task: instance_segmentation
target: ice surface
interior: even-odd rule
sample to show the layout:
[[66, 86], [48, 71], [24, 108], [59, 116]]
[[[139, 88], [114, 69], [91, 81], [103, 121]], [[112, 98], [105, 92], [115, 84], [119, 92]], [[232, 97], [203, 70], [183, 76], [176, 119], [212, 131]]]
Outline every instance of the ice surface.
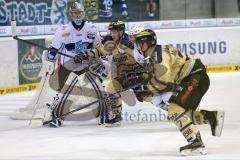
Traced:
[[[107, 128], [97, 125], [95, 121], [81, 122], [66, 122], [62, 128], [42, 128], [32, 129], [28, 127], [28, 121], [11, 120], [7, 115], [18, 108], [26, 106], [35, 92], [30, 92], [4, 96], [0, 96], [0, 160], [12, 159], [21, 160], [100, 160], [104, 159], [115, 160], [154, 160], [171, 159], [179, 160], [184, 159], [200, 160], [204, 159], [211, 160], [219, 160], [240, 159], [240, 107], [238, 101], [240, 98], [240, 72], [234, 73], [230, 73], [210, 74], [211, 81], [211, 85], [201, 104], [201, 108], [212, 110], [218, 109], [226, 111], [225, 124], [222, 137], [212, 137], [209, 126], [199, 126], [203, 139], [209, 153], [204, 156], [191, 156], [187, 157], [181, 156], [178, 151], [180, 146], [187, 144], [183, 137], [171, 123], [164, 121], [159, 121], [164, 119], [164, 114], [159, 114], [159, 110], [146, 103], [139, 104], [135, 107], [124, 106], [123, 117], [124, 121], [121, 127], [115, 128]], [[156, 117], [152, 117], [152, 122], [146, 122], [146, 120], [150, 121], [150, 114], [156, 113]]]

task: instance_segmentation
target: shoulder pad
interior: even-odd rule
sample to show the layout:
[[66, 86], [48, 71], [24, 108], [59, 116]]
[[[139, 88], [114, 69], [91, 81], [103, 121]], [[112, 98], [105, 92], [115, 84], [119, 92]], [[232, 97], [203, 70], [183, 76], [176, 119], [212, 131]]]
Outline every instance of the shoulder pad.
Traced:
[[68, 29], [70, 26], [70, 24], [68, 23], [66, 24], [62, 24], [58, 29], [62, 31], [68, 30]]
[[69, 26], [66, 24], [62, 25], [61, 28], [63, 30], [67, 30], [65, 29]]
[[94, 23], [86, 21], [85, 24], [88, 28], [92, 29], [96, 29], [97, 31], [97, 27]]
[[69, 28], [69, 24], [65, 24], [63, 25], [62, 25], [57, 29], [56, 34], [58, 34], [62, 36], [63, 37], [69, 36], [70, 34]]

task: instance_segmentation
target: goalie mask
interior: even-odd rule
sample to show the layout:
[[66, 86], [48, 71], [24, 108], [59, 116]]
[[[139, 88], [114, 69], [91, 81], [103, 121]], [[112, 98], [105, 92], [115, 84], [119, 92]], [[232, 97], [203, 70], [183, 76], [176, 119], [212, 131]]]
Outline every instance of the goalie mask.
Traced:
[[[145, 30], [141, 32], [139, 32], [136, 36], [135, 42], [136, 46], [136, 48], [140, 51], [144, 53], [145, 51], [146, 53], [146, 50], [152, 46], [156, 45], [157, 40], [155, 32], [152, 30], [146, 29], [148, 30]], [[147, 47], [146, 49], [143, 49], [143, 44], [144, 45], [147, 45], [146, 47]], [[144, 47], [145, 48], [145, 47], [145, 46]]]
[[84, 20], [85, 16], [85, 12], [83, 4], [78, 0], [68, 0], [67, 5], [67, 10], [68, 18], [72, 21], [77, 25], [81, 25], [83, 20]]

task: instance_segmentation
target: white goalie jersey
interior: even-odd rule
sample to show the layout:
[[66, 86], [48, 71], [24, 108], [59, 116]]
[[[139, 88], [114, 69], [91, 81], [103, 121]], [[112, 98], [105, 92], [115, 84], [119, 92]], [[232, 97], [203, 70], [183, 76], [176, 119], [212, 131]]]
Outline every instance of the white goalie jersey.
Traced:
[[[57, 50], [61, 50], [65, 52], [65, 54], [69, 55], [73, 57], [76, 55], [81, 54], [81, 52], [87, 51], [96, 46], [101, 40], [101, 38], [97, 28], [93, 23], [86, 21], [85, 21], [81, 28], [77, 29], [75, 28], [71, 22], [67, 24], [63, 25], [57, 30], [53, 39], [51, 43], [51, 47], [57, 49]], [[78, 63], [75, 63], [72, 58], [67, 57], [61, 55], [61, 64], [67, 69], [73, 71], [78, 71], [82, 69], [87, 65], [88, 65], [86, 62], [86, 64], [82, 66]], [[55, 55], [51, 55], [50, 59], [53, 59]]]

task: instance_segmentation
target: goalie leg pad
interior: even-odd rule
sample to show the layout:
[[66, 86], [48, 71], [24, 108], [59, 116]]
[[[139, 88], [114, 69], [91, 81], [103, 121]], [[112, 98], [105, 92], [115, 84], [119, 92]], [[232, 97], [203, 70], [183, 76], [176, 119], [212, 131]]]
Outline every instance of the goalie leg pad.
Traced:
[[[101, 99], [105, 96], [103, 96], [104, 94], [104, 90], [102, 86], [101, 85], [100, 81], [97, 77], [92, 74], [85, 74], [88, 81], [92, 86], [95, 94], [93, 94], [97, 96], [96, 98]], [[97, 116], [99, 116], [99, 120], [98, 122], [100, 125], [105, 123], [106, 107], [105, 103], [101, 101], [99, 101], [98, 106], [98, 112]]]
[[[56, 103], [58, 104], [53, 105], [52, 112], [52, 119], [54, 119], [58, 117], [60, 117], [62, 118], [61, 119], [55, 120], [50, 124], [50, 126], [57, 127], [61, 126], [62, 124], [62, 120], [63, 122], [64, 118], [65, 117], [61, 117], [62, 115], [64, 111], [65, 108], [70, 108], [66, 106], [67, 99], [69, 95], [73, 89], [77, 82], [77, 77], [75, 77], [77, 76], [73, 77], [71, 82], [69, 86], [67, 82], [66, 84], [63, 88], [61, 92], [62, 93], [64, 94], [59, 99], [61, 100]], [[59, 122], [57, 121], [61, 121], [61, 123]]]

